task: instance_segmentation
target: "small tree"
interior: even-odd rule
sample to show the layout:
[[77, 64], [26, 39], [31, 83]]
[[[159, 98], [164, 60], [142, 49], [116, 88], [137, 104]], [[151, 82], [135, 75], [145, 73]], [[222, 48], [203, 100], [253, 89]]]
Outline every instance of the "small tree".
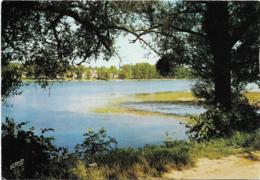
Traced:
[[75, 148], [76, 150], [76, 154], [77, 154], [81, 157], [85, 158], [87, 160], [93, 160], [93, 158], [97, 155], [101, 154], [106, 153], [113, 149], [117, 143], [117, 141], [109, 136], [107, 136], [106, 130], [103, 128], [101, 128], [98, 132], [94, 132], [92, 129], [88, 129], [87, 131], [88, 132], [83, 135], [85, 138], [82, 144], [77, 144]]

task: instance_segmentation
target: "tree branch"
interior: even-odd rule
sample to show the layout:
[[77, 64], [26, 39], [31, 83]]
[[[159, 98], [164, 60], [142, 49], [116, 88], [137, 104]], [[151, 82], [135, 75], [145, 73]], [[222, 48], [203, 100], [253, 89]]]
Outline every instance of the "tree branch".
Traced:
[[16, 50], [22, 53], [22, 54], [26, 55], [26, 52], [18, 47], [15, 46], [12, 42], [13, 41], [10, 41], [6, 34], [7, 33], [3, 33], [2, 31], [2, 34], [7, 43], [15, 50]]
[[55, 39], [57, 42], [57, 49], [59, 58], [62, 59], [61, 46], [61, 42], [59, 38], [58, 37], [57, 31], [55, 26], [52, 26], [53, 31]]
[[120, 26], [113, 24], [115, 25], [113, 25], [108, 28], [114, 29], [121, 30], [131, 34], [135, 36], [136, 38], [136, 39], [132, 41], [135, 42], [136, 42], [137, 39], [144, 43], [147, 46], [158, 55], [161, 56], [162, 56], [162, 54], [154, 48], [153, 49], [152, 45], [147, 42], [143, 39], [140, 37], [145, 34], [151, 33], [152, 32], [148, 30], [145, 32], [139, 33], [141, 34], [136, 33], [137, 30], [134, 30], [128, 27], [124, 26]]
[[206, 38], [206, 34], [201, 33], [196, 31], [188, 30], [190, 29], [185, 29], [177, 27], [174, 27], [172, 28], [180, 32], [183, 32], [192, 34], [203, 37], [204, 38]]
[[80, 65], [87, 60], [87, 58], [91, 56], [93, 53], [97, 52], [100, 46], [101, 42], [102, 41], [98, 41], [98, 42], [95, 49], [85, 54], [84, 58], [82, 59], [84, 60], [82, 60], [78, 63], [75, 65]]
[[92, 29], [95, 33], [96, 35], [102, 43], [103, 46], [110, 52], [111, 52], [111, 49], [107, 43], [108, 42], [105, 42], [104, 38], [100, 33], [98, 29], [91, 23], [87, 21], [86, 21], [80, 17], [78, 13], [72, 10], [68, 9], [62, 9], [59, 7], [48, 6], [44, 8], [39, 8], [36, 10], [44, 11], [48, 11], [54, 13], [58, 13], [62, 15], [63, 16], [68, 16], [72, 18], [76, 21], [80, 23], [84, 27], [88, 29]]
[[[161, 53], [151, 46], [151, 44], [150, 44], [142, 38], [140, 37], [142, 36], [151, 33], [156, 33], [161, 34], [165, 36], [171, 37], [175, 37], [171, 34], [167, 34], [164, 32], [156, 31], [157, 28], [161, 27], [161, 25], [157, 25], [147, 29], [137, 30], [130, 29], [129, 27], [123, 26], [114, 25], [109, 28], [111, 28], [124, 31], [133, 35], [137, 38], [131, 41], [134, 43], [138, 40], [139, 40], [149, 47], [152, 51], [154, 51], [157, 55], [162, 56], [162, 53]], [[190, 30], [186, 29], [178, 28], [179, 27], [174, 27], [175, 30], [182, 32], [184, 32], [200, 36], [201, 37], [206, 38], [206, 36], [205, 34]], [[142, 31], [141, 33], [137, 33], [138, 31]]]
[[[151, 33], [157, 33], [161, 34], [165, 36], [173, 37], [173, 35], [164, 33], [159, 31], [155, 31], [155, 29], [162, 27], [162, 23], [155, 26], [151, 27], [147, 29], [140, 29], [138, 30], [132, 29], [126, 26], [122, 26], [115, 24], [113, 24], [103, 28], [110, 29], [114, 29], [124, 31], [133, 35], [137, 38], [131, 42], [137, 42], [135, 41], [140, 40], [142, 42], [158, 55], [161, 56], [163, 54], [158, 51], [150, 44], [142, 38], [141, 37], [146, 34]], [[111, 48], [110, 47], [107, 43], [104, 38], [100, 33], [98, 29], [91, 23], [81, 18], [78, 13], [70, 9], [67, 9], [55, 8], [52, 6], [48, 6], [43, 9], [40, 10], [45, 11], [49, 11], [54, 13], [58, 13], [62, 15], [71, 17], [85, 27], [93, 30], [98, 38], [106, 49], [111, 52]], [[206, 36], [205, 34], [187, 29], [180, 28], [178, 27], [174, 27], [174, 30], [181, 32], [184, 32], [200, 36], [205, 38]], [[141, 33], [136, 33], [139, 31]]]

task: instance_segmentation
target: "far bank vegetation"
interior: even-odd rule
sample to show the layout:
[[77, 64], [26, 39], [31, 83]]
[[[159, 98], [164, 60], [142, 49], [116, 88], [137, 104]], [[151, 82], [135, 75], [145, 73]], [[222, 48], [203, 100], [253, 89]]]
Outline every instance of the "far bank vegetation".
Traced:
[[[160, 75], [156, 68], [156, 66], [148, 63], [138, 63], [134, 65], [130, 64], [123, 65], [119, 68], [115, 66], [107, 67], [93, 67], [81, 65], [77, 66], [68, 66], [66, 72], [63, 76], [57, 76], [56, 79], [75, 80], [103, 80], [124, 79], [165, 79], [163, 78], [172, 79], [193, 79], [195, 78], [192, 71], [189, 67], [182, 66], [178, 66], [172, 69], [172, 73], [165, 76]], [[34, 74], [35, 69], [33, 65], [21, 67], [22, 79], [35, 79]], [[13, 64], [13, 66], [20, 66], [17, 64]]]

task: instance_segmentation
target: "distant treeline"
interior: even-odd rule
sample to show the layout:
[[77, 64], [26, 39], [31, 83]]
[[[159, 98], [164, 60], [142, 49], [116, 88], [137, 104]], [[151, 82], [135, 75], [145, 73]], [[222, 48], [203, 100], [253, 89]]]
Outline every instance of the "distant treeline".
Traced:
[[[83, 65], [75, 66], [68, 66], [65, 74], [61, 77], [57, 77], [55, 78], [71, 80], [75, 79], [90, 80], [96, 79], [100, 80], [119, 79], [153, 79], [172, 78], [176, 78], [178, 79], [183, 78], [190, 79], [194, 78], [192, 71], [189, 67], [180, 66], [173, 68], [172, 72], [166, 76], [160, 75], [155, 66], [148, 63], [138, 63], [134, 65], [127, 64], [122, 66], [118, 68], [114, 66], [108, 67], [88, 67]], [[34, 79], [35, 70], [33, 65], [22, 68], [22, 79]]]

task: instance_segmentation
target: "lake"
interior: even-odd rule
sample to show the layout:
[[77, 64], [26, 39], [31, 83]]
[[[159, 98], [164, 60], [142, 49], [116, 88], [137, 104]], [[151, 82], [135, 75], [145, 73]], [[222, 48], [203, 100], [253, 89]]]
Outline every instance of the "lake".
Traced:
[[[39, 133], [41, 128], [52, 128], [56, 130], [47, 134], [55, 136], [55, 145], [66, 147], [72, 150], [76, 144], [83, 142], [83, 135], [89, 127], [98, 131], [102, 126], [106, 129], [109, 136], [115, 137], [118, 142], [118, 147], [139, 147], [148, 144], [161, 144], [166, 137], [165, 133], [167, 132], [176, 139], [187, 139], [185, 126], [177, 121], [166, 117], [152, 116], [146, 116], [123, 114], [114, 114], [110, 113], [104, 114], [95, 113], [94, 109], [105, 105], [114, 99], [137, 93], [150, 93], [168, 91], [189, 91], [194, 81], [186, 80], [158, 80], [136, 81], [81, 81], [55, 82], [49, 88], [43, 89], [34, 83], [30, 83], [22, 88], [23, 94], [8, 98], [7, 101], [8, 106], [2, 104], [2, 119], [6, 117], [10, 117], [14, 118], [16, 122], [30, 121], [29, 126], [34, 126], [37, 133]], [[204, 111], [200, 108], [196, 109], [189, 107], [168, 106], [164, 104], [159, 105], [147, 104], [137, 104], [134, 108], [155, 111], [166, 113], [177, 111], [186, 115], [185, 111], [190, 112], [198, 113]], [[183, 108], [187, 108], [184, 112]]]

